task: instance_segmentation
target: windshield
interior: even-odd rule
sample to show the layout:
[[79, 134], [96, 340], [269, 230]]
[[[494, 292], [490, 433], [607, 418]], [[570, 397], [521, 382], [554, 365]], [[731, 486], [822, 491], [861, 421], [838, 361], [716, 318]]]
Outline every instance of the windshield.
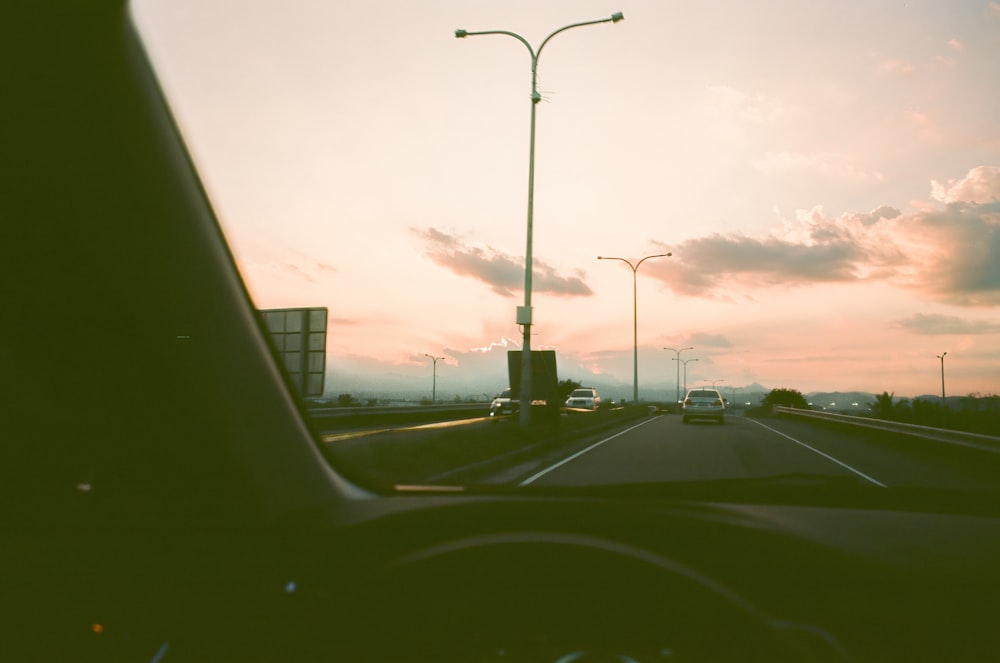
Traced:
[[[1000, 86], [1000, 6], [995, 2], [924, 3], [760, 2], [463, 2], [276, 3], [265, 0], [136, 0], [135, 21], [266, 331], [330, 463], [358, 481], [381, 486], [590, 486], [815, 476], [847, 477], [864, 486], [995, 490], [997, 481], [977, 459], [1000, 446]], [[684, 394], [726, 401], [688, 405]], [[569, 407], [570, 396], [594, 401]]]

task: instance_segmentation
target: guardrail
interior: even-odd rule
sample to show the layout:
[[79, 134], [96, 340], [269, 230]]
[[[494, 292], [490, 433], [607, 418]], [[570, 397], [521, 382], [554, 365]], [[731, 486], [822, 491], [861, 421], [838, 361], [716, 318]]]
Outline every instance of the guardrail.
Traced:
[[856, 416], [837, 414], [823, 411], [809, 410], [780, 406], [774, 406], [773, 411], [776, 413], [830, 421], [859, 426], [890, 432], [899, 433], [950, 444], [955, 444], [993, 453], [1000, 453], [1000, 437], [931, 427]]
[[455, 412], [471, 412], [480, 411], [485, 416], [489, 409], [490, 402], [483, 403], [448, 403], [428, 405], [366, 406], [320, 407], [308, 408], [311, 416], [328, 417], [345, 417], [361, 415], [383, 415], [404, 413]]

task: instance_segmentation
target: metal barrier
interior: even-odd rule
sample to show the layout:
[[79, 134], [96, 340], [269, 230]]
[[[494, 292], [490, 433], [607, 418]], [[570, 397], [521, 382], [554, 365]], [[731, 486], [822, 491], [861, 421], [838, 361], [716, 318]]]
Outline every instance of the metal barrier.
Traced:
[[780, 406], [774, 406], [773, 411], [777, 414], [784, 414], [807, 418], [831, 421], [913, 436], [945, 443], [959, 445], [993, 453], [1000, 453], [1000, 437], [931, 427], [856, 416], [837, 414], [823, 411], [809, 410]]

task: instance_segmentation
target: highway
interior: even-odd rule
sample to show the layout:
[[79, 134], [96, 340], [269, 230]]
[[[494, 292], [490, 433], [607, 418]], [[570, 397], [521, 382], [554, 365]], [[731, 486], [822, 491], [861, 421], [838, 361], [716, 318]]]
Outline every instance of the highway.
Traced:
[[780, 418], [754, 419], [732, 416], [723, 424], [695, 422], [685, 425], [678, 416], [653, 416], [617, 433], [613, 433], [558, 458], [549, 458], [529, 472], [525, 467], [517, 481], [522, 485], [574, 486], [746, 478], [799, 474], [855, 477], [859, 481], [877, 486], [958, 489], [996, 489], [1000, 480], [998, 455], [850, 427], [831, 428], [804, 421]]

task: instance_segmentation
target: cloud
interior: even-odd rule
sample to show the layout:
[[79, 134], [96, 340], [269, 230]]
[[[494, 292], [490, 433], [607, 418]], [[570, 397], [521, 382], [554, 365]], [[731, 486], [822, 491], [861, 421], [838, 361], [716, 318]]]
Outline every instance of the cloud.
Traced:
[[1000, 3], [994, 0], [988, 3], [988, 10], [991, 16], [996, 18], [1000, 18]]
[[515, 340], [505, 336], [498, 341], [494, 341], [484, 346], [476, 347], [470, 349], [469, 352], [476, 352], [484, 354], [492, 352], [495, 350], [500, 350], [504, 351], [512, 349], [521, 349], [521, 343]]
[[953, 51], [957, 52], [961, 52], [965, 50], [965, 46], [958, 38], [953, 38], [947, 42], [949, 46]]
[[732, 345], [728, 339], [721, 335], [710, 334], [702, 332], [696, 332], [690, 336], [688, 342], [697, 347], [731, 347]]
[[761, 287], [798, 287], [818, 283], [885, 282], [914, 291], [933, 300], [961, 306], [1000, 306], [1000, 168], [983, 166], [971, 169], [964, 178], [932, 183], [932, 195], [939, 205], [930, 204], [908, 213], [883, 205], [870, 212], [827, 216], [820, 207], [802, 211], [766, 237], [754, 237], [742, 234], [716, 235], [692, 239], [671, 247], [675, 258], [650, 268], [650, 274], [681, 295], [730, 299]]
[[946, 183], [932, 181], [932, 197], [940, 202], [947, 203], [973, 203], [986, 204], [1000, 200], [1000, 167], [982, 166], [971, 169], [964, 178], [950, 180]]
[[992, 323], [984, 321], [962, 319], [958, 317], [935, 314], [918, 314], [897, 321], [897, 325], [911, 332], [922, 335], [933, 335], [972, 334], [979, 335], [1000, 333], [1000, 323]]
[[[488, 285], [499, 295], [512, 298], [516, 292], [523, 290], [524, 272], [524, 260], [504, 254], [490, 247], [469, 246], [462, 238], [430, 228], [423, 230], [414, 228], [410, 231], [424, 243], [426, 255], [437, 264], [460, 276], [476, 279]], [[532, 280], [532, 292], [543, 292], [564, 296], [591, 296], [593, 292], [582, 279], [582, 273], [568, 276], [561, 275], [554, 267], [535, 257], [533, 261]]]

